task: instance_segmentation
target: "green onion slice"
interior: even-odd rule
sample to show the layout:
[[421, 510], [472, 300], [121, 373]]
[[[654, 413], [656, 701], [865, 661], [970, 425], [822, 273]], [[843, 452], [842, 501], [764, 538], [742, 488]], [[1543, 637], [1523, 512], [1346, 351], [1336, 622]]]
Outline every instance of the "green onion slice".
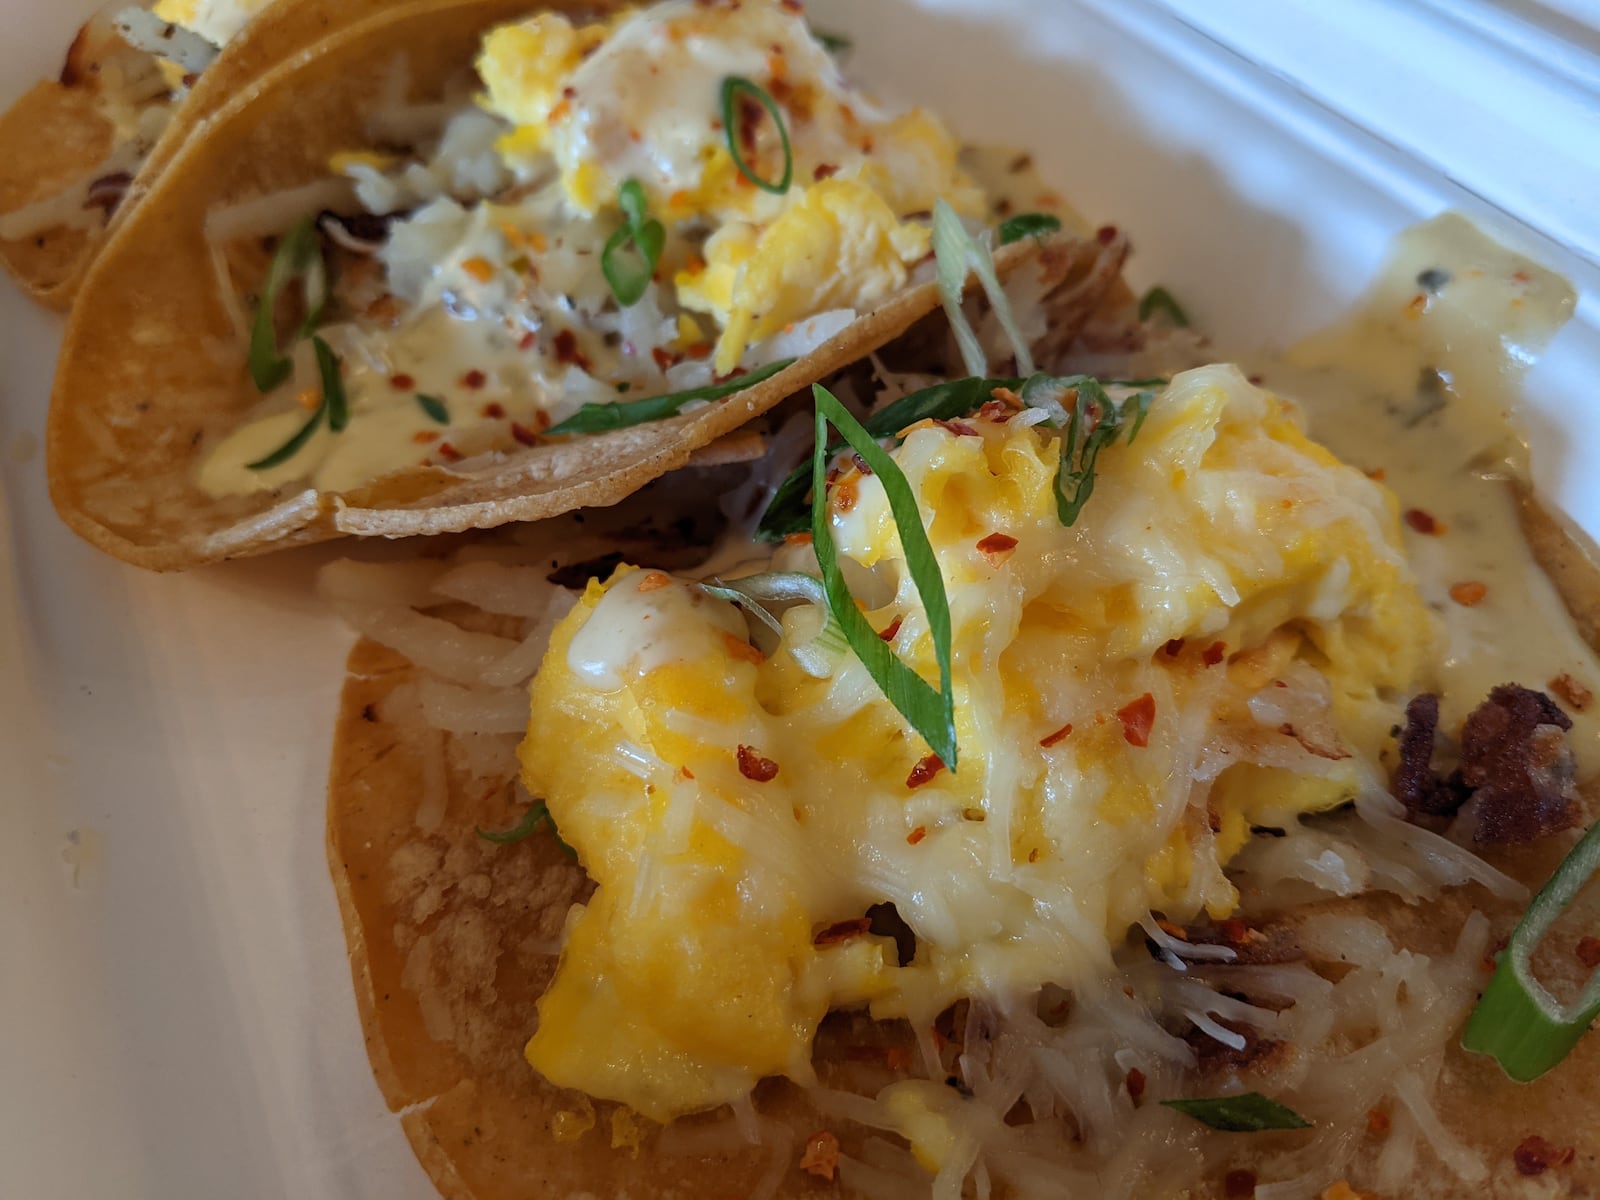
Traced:
[[[757, 187], [772, 194], [783, 195], [789, 190], [793, 179], [793, 158], [788, 132], [778, 105], [769, 93], [749, 79], [739, 76], [727, 76], [721, 83], [721, 107], [724, 132], [733, 161], [743, 176]], [[775, 181], [763, 179], [745, 159], [741, 145], [741, 121], [738, 102], [740, 94], [748, 95], [762, 105], [775, 123], [780, 136], [784, 160], [781, 176]]]
[[1219, 1131], [1232, 1132], [1256, 1132], [1311, 1128], [1312, 1124], [1288, 1107], [1257, 1092], [1227, 1097], [1161, 1100], [1161, 1105], [1183, 1113]]
[[313, 335], [312, 340], [320, 378], [324, 405], [330, 430], [335, 433], [341, 432], [348, 426], [349, 416], [347, 399], [342, 378], [340, 360], [321, 337]]
[[315, 276], [320, 282], [321, 298], [314, 303], [308, 285], [308, 315], [296, 336], [303, 337], [320, 317], [326, 301], [326, 270], [320, 268], [320, 245], [312, 217], [298, 222], [283, 236], [271, 260], [253, 322], [248, 353], [248, 368], [255, 386], [265, 395], [286, 381], [292, 372], [292, 362], [278, 347], [274, 316], [277, 302], [285, 286], [293, 279], [311, 272], [313, 261], [319, 264]]
[[325, 399], [301, 428], [280, 447], [261, 459], [246, 464], [246, 470], [261, 471], [278, 466], [292, 458], [307, 444], [316, 431], [327, 412], [327, 404]]
[[[952, 772], [957, 768], [957, 746], [951, 678], [951, 620], [944, 582], [910, 485], [896, 463], [826, 387], [812, 385], [816, 410], [812, 478], [813, 491], [820, 502], [813, 506], [812, 523], [813, 543], [830, 611], [843, 630], [848, 643], [886, 697]], [[936, 691], [883, 641], [857, 606], [841, 571], [826, 502], [827, 429], [831, 423], [883, 485], [901, 541], [907, 567], [926, 612], [939, 671], [940, 688]]]
[[1008, 245], [1021, 240], [1025, 237], [1041, 238], [1059, 231], [1062, 227], [1060, 219], [1051, 213], [1030, 212], [1016, 215], [1002, 222], [998, 228], [998, 238], [1001, 246]]
[[642, 298], [657, 268], [665, 244], [665, 230], [660, 221], [648, 218], [646, 197], [640, 182], [630, 178], [619, 190], [619, 205], [624, 216], [624, 224], [612, 234], [606, 243], [601, 256], [602, 271], [616, 298], [623, 307], [631, 307]]
[[435, 422], [442, 425], [450, 425], [450, 416], [446, 405], [440, 398], [430, 395], [418, 393], [415, 397], [417, 403], [428, 417]]
[[962, 305], [966, 280], [970, 272], [977, 275], [995, 315], [1011, 343], [1018, 370], [1024, 376], [1033, 374], [1034, 366], [1030, 349], [1017, 324], [1007, 296], [999, 281], [992, 256], [984, 242], [969, 235], [952, 207], [942, 197], [935, 202], [932, 226], [932, 243], [936, 259], [936, 275], [942, 302], [970, 377], [987, 375], [987, 361], [976, 334], [965, 316]]
[[1591, 827], [1536, 896], [1516, 928], [1490, 982], [1468, 1022], [1460, 1042], [1465, 1050], [1493, 1057], [1509, 1077], [1520, 1083], [1530, 1082], [1550, 1070], [1565, 1057], [1600, 1013], [1600, 969], [1593, 972], [1579, 997], [1570, 1005], [1562, 1005], [1534, 975], [1531, 962], [1535, 948], [1558, 917], [1600, 867], [1600, 824]]
[[612, 403], [586, 403], [571, 417], [546, 431], [547, 435], [583, 434], [614, 430], [676, 415], [683, 406], [698, 400], [713, 401], [738, 393], [777, 374], [797, 361], [791, 358], [777, 361], [722, 383], [638, 400]]
[[[866, 418], [863, 426], [874, 439], [894, 437], [902, 430], [924, 419], [949, 420], [969, 415], [981, 407], [998, 387], [1018, 388], [1023, 382], [1016, 378], [965, 378], [936, 384], [904, 396]], [[777, 488], [754, 533], [756, 540], [777, 542], [792, 534], [810, 530], [812, 478], [810, 464], [801, 464]], [[842, 441], [836, 439], [829, 447], [830, 454], [842, 446]]]
[[1141, 321], [1147, 320], [1157, 312], [1164, 314], [1175, 326], [1187, 327], [1191, 324], [1184, 310], [1164, 287], [1157, 286], [1152, 288], [1140, 299], [1138, 307], [1138, 316]]
[[552, 834], [558, 845], [567, 856], [576, 860], [576, 851], [562, 839], [546, 804], [541, 801], [534, 801], [515, 827], [501, 831], [486, 830], [480, 827], [476, 829], [478, 836], [484, 840], [499, 845], [515, 844], [524, 840], [533, 834], [541, 824], [548, 823]]
[[[1066, 528], [1074, 524], [1095, 489], [1098, 456], [1104, 448], [1115, 443], [1126, 427], [1129, 441], [1131, 445], [1143, 426], [1156, 392], [1146, 389], [1118, 405], [1112, 401], [1101, 382], [1087, 375], [1060, 377], [1035, 375], [1023, 385], [1021, 395], [1025, 404], [1048, 412], [1051, 424], [1065, 428], [1060, 450], [1060, 463], [1054, 483], [1059, 520]], [[1076, 396], [1070, 412], [1060, 401], [1070, 391]], [[1137, 381], [1141, 384], [1161, 381]]]
[[829, 678], [849, 648], [844, 632], [830, 610], [822, 580], [800, 572], [769, 572], [727, 581], [715, 579], [699, 585], [706, 593], [734, 603], [768, 630], [777, 642], [782, 642], [786, 634], [778, 611], [796, 605], [810, 605], [817, 609], [821, 619], [816, 629], [808, 635], [791, 634], [788, 648], [802, 669], [815, 678]]

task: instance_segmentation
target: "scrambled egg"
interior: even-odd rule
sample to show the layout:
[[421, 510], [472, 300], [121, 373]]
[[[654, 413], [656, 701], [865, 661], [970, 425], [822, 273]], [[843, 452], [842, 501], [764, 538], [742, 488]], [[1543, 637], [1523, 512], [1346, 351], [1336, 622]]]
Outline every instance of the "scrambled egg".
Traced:
[[[746, 0], [741, 4], [677, 0], [581, 27], [557, 13], [543, 13], [488, 34], [478, 61], [485, 108], [515, 126], [498, 147], [507, 164], [523, 178], [537, 178], [553, 164], [570, 210], [583, 219], [616, 210], [619, 188], [631, 179], [643, 186], [651, 213], [676, 228], [710, 235], [674, 277], [681, 305], [712, 316], [722, 331], [714, 362], [719, 375], [733, 371], [748, 345], [820, 310], [869, 307], [905, 283], [908, 269], [930, 252], [926, 216], [940, 196], [971, 217], [986, 212], [984, 197], [958, 164], [956, 143], [935, 117], [921, 111], [884, 115], [846, 85], [828, 52], [814, 40], [800, 15], [778, 0]], [[756, 186], [737, 168], [722, 114], [722, 82], [730, 76], [749, 80], [771, 96], [784, 118], [794, 183], [780, 196]], [[771, 117], [748, 95], [740, 102], [738, 142], [747, 165], [763, 179], [776, 180], [783, 171], [784, 147]]]
[[[738, 610], [685, 582], [630, 568], [590, 591], [558, 631], [533, 689], [522, 772], [598, 885], [590, 904], [576, 912], [527, 1057], [548, 1078], [663, 1120], [741, 1097], [766, 1074], [809, 1081], [811, 1037], [829, 1008], [869, 1005], [874, 1015], [926, 1022], [960, 996], [1014, 997], [1109, 971], [1111, 944], [1153, 911], [1179, 921], [1230, 913], [1238, 897], [1222, 869], [1257, 825], [1283, 824], [1383, 784], [1378, 754], [1401, 697], [1425, 679], [1437, 659], [1437, 631], [1404, 563], [1393, 496], [1307, 439], [1291, 409], [1226, 366], [1184, 373], [1156, 400], [1138, 438], [1103, 451], [1094, 495], [1070, 529], [1059, 522], [1053, 489], [1059, 438], [1006, 413], [911, 429], [893, 455], [916, 493], [948, 588], [959, 769], [944, 770], [849, 653], [819, 679], [791, 653], [801, 610], [770, 658], [753, 650]], [[936, 677], [930, 636], [879, 480], [847, 472], [832, 488], [832, 529], [870, 621], [925, 678]], [[901, 967], [891, 940], [866, 930], [863, 913], [889, 900], [917, 935], [915, 959]], [[809, 547], [790, 546], [775, 566], [804, 567]]]
[[273, 0], [158, 0], [152, 9], [157, 17], [183, 26], [217, 46], [223, 46], [242, 30], [244, 26]]

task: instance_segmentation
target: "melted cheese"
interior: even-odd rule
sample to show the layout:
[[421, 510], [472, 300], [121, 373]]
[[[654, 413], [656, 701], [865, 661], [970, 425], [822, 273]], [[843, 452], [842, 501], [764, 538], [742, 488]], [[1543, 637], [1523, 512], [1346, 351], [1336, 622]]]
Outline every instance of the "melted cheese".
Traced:
[[[804, 673], [784, 647], [762, 662], [743, 640], [737, 610], [681, 582], [628, 573], [592, 591], [564, 624], [534, 686], [523, 773], [599, 886], [574, 921], [528, 1057], [548, 1078], [663, 1119], [739, 1098], [768, 1073], [808, 1081], [811, 1037], [828, 1008], [855, 1005], [924, 1023], [960, 996], [1012, 996], [1106, 973], [1112, 941], [1155, 908], [1179, 919], [1229, 913], [1238, 898], [1221, 870], [1251, 826], [1330, 806], [1379, 778], [1378, 754], [1401, 697], [1428, 674], [1436, 632], [1403, 560], [1394, 497], [1305, 437], [1289, 408], [1227, 367], [1183, 374], [1155, 403], [1137, 440], [1104, 451], [1095, 495], [1072, 528], [1061, 526], [1054, 503], [1057, 440], [1043, 429], [974, 419], [975, 437], [931, 425], [911, 432], [895, 454], [925, 513], [951, 601], [958, 770], [929, 770], [926, 749], [852, 655], [823, 680]], [[931, 642], [878, 480], [840, 481], [853, 503], [832, 515], [841, 554], [888, 586], [866, 615], [880, 630], [899, 620], [895, 650], [926, 676], [933, 673]], [[916, 961], [899, 968], [889, 940], [865, 934], [816, 944], [815, 934], [889, 900], [918, 934]], [[1017, 540], [1004, 560], [978, 547], [994, 532]]]

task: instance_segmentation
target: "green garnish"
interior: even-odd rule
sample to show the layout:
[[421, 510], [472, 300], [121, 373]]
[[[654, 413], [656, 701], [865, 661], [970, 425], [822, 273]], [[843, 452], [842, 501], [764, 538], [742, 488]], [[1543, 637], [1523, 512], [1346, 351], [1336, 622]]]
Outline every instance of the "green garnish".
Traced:
[[942, 197], [935, 202], [932, 223], [932, 244], [936, 260], [936, 276], [943, 305], [969, 375], [980, 377], [987, 374], [987, 360], [975, 331], [967, 320], [962, 305], [968, 273], [976, 274], [989, 301], [993, 313], [1010, 340], [1019, 373], [1025, 376], [1033, 373], [1033, 363], [1029, 346], [1015, 320], [1008, 298], [999, 281], [993, 259], [986, 244], [968, 234], [955, 210]]
[[586, 403], [571, 417], [545, 431], [547, 436], [601, 432], [627, 427], [676, 415], [683, 406], [695, 401], [712, 401], [735, 394], [767, 379], [793, 364], [796, 360], [791, 358], [777, 361], [725, 382], [674, 393], [631, 401], [610, 403]]
[[286, 381], [292, 372], [292, 362], [278, 346], [274, 316], [277, 302], [285, 286], [294, 278], [304, 276], [320, 281], [320, 298], [312, 300], [308, 286], [308, 315], [296, 333], [297, 340], [306, 336], [317, 321], [326, 302], [326, 273], [321, 263], [320, 244], [312, 218], [307, 217], [296, 223], [283, 237], [273, 255], [254, 318], [248, 353], [248, 370], [257, 389], [265, 395]]
[[610, 236], [602, 252], [601, 268], [619, 304], [629, 308], [641, 299], [653, 276], [664, 247], [665, 231], [660, 221], [648, 217], [647, 198], [638, 180], [630, 179], [619, 189], [619, 204], [625, 223]]
[[835, 33], [813, 30], [811, 35], [829, 54], [837, 56], [847, 51], [853, 47], [853, 40], [846, 36]]
[[1257, 1092], [1228, 1097], [1162, 1100], [1161, 1105], [1183, 1113], [1216, 1130], [1228, 1132], [1256, 1132], [1311, 1128], [1312, 1124], [1291, 1109]]
[[448, 409], [442, 400], [434, 396], [418, 393], [415, 397], [416, 401], [428, 417], [437, 423], [443, 425], [450, 425], [450, 418]]
[[1152, 315], [1158, 312], [1165, 314], [1172, 324], [1181, 327], [1188, 327], [1190, 322], [1184, 310], [1164, 287], [1156, 286], [1146, 292], [1139, 302], [1138, 309], [1138, 318], [1142, 321], [1148, 320]]
[[1042, 238], [1061, 229], [1061, 220], [1052, 214], [1033, 212], [1016, 215], [1002, 222], [998, 227], [998, 237], [1000, 245], [1008, 245], [1028, 237]]
[[348, 424], [349, 418], [348, 405], [342, 378], [340, 361], [324, 340], [318, 336], [313, 335], [312, 340], [320, 378], [322, 393], [330, 430], [335, 433], [342, 432]]
[[[813, 548], [820, 568], [828, 606], [850, 646], [889, 701], [915, 729], [952, 773], [957, 768], [957, 748], [951, 679], [951, 619], [944, 582], [911, 487], [895, 462], [826, 387], [815, 383], [813, 393], [816, 407], [812, 483], [817, 502], [812, 513]], [[830, 423], [882, 483], [901, 542], [905, 564], [926, 612], [941, 682], [937, 692], [905, 663], [874, 630], [852, 596], [840, 568], [826, 502], [827, 430]]]
[[[863, 426], [874, 439], [894, 437], [902, 430], [924, 419], [949, 420], [965, 416], [977, 410], [997, 387], [1017, 388], [1023, 383], [1020, 379], [965, 378], [939, 383], [904, 396], [866, 419]], [[790, 535], [807, 531], [811, 525], [812, 472], [809, 464], [802, 463], [777, 488], [754, 533], [756, 540], [778, 542]], [[828, 447], [830, 454], [842, 446], [843, 442], [837, 439]]]
[[530, 806], [516, 826], [508, 830], [494, 831], [478, 827], [476, 831], [479, 837], [497, 845], [515, 844], [524, 840], [533, 834], [541, 824], [548, 823], [553, 837], [564, 853], [576, 861], [576, 851], [561, 838], [546, 804], [541, 801], [535, 801]]
[[[743, 176], [758, 188], [780, 196], [789, 190], [793, 176], [793, 157], [786, 125], [776, 102], [769, 93], [748, 79], [740, 76], [727, 76], [721, 84], [721, 104], [724, 133], [733, 161]], [[741, 144], [742, 130], [738, 101], [740, 94], [747, 94], [763, 106], [776, 125], [781, 141], [784, 161], [781, 175], [776, 182], [762, 178], [745, 160]]]
[[[1023, 385], [1022, 399], [1028, 406], [1044, 409], [1059, 428], [1065, 421], [1065, 432], [1061, 440], [1060, 463], [1055, 481], [1058, 517], [1064, 527], [1073, 525], [1092, 494], [1095, 485], [1097, 459], [1102, 449], [1114, 443], [1127, 427], [1128, 441], [1131, 445], [1141, 429], [1155, 394], [1149, 390], [1141, 391], [1118, 407], [1108, 396], [1103, 385], [1093, 377], [1082, 375], [1056, 378], [1037, 374]], [[1069, 390], [1076, 397], [1070, 412], [1059, 401]]]
[[327, 412], [327, 403], [325, 398], [305, 423], [292, 437], [277, 449], [259, 460], [246, 464], [246, 469], [256, 471], [266, 470], [282, 464], [299, 452], [313, 436]]
[[1595, 823], [1582, 838], [1535, 897], [1516, 928], [1492, 978], [1468, 1021], [1460, 1043], [1468, 1051], [1492, 1056], [1511, 1079], [1528, 1083], [1550, 1070], [1566, 1056], [1600, 1012], [1600, 969], [1591, 974], [1583, 991], [1572, 1004], [1562, 1005], [1533, 974], [1531, 961], [1535, 948], [1557, 918], [1600, 867], [1600, 823]]

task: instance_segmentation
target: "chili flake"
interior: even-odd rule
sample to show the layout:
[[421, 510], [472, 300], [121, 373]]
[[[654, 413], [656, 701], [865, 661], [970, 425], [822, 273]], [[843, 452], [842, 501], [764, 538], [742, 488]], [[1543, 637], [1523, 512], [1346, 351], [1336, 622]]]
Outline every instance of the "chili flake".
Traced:
[[890, 624], [890, 625], [878, 633], [879, 638], [885, 642], [889, 642], [894, 640], [898, 634], [903, 624], [903, 616], [896, 616]]
[[1440, 536], [1445, 532], [1446, 526], [1425, 510], [1414, 508], [1405, 510], [1404, 519], [1407, 525], [1417, 532], [1429, 536]]
[[1146, 1089], [1147, 1083], [1147, 1076], [1139, 1068], [1130, 1068], [1127, 1073], [1125, 1083], [1130, 1098], [1137, 1107]]
[[1140, 748], [1148, 746], [1149, 737], [1155, 719], [1156, 707], [1153, 695], [1147, 692], [1139, 698], [1118, 710], [1117, 715], [1123, 726], [1125, 740], [1131, 745]]
[[482, 370], [472, 369], [463, 376], [460, 381], [464, 387], [475, 390], [483, 388], [487, 381], [487, 376]]
[[670, 576], [660, 571], [651, 571], [643, 576], [638, 585], [637, 590], [642, 593], [654, 591], [669, 586], [671, 582]]
[[1575, 1154], [1574, 1147], [1556, 1147], [1539, 1135], [1531, 1134], [1520, 1142], [1513, 1152], [1513, 1160], [1519, 1173], [1528, 1177], [1540, 1175], [1552, 1167], [1561, 1167], [1571, 1162]]
[[1164, 644], [1163, 649], [1164, 653], [1169, 657], [1176, 658], [1182, 651], [1185, 645], [1185, 638], [1179, 637], [1170, 640]]
[[439, 432], [428, 430], [422, 430], [413, 434], [412, 439], [414, 443], [426, 445], [438, 440], [440, 436]]
[[929, 754], [918, 762], [912, 769], [907, 778], [906, 783], [907, 788], [915, 789], [929, 782], [944, 769], [945, 765], [936, 754]]
[[723, 633], [724, 643], [729, 654], [733, 658], [758, 664], [765, 662], [765, 656], [755, 647], [745, 640], [731, 633]]
[[579, 349], [576, 335], [571, 329], [563, 329], [555, 335], [553, 345], [558, 362], [577, 366], [584, 371], [591, 371], [592, 365], [589, 359]]
[[840, 1149], [836, 1135], [827, 1131], [820, 1131], [808, 1137], [799, 1165], [802, 1170], [825, 1180], [833, 1181], [838, 1164]]
[[504, 408], [499, 402], [490, 402], [481, 409], [481, 414], [484, 418], [494, 420], [502, 419], [507, 415]]
[[814, 536], [808, 532], [802, 532], [800, 533], [792, 533], [785, 535], [784, 542], [788, 545], [810, 545]]
[[1070, 722], [1039, 740], [1039, 745], [1044, 748], [1054, 747], [1073, 733], [1073, 726]]
[[1381, 1138], [1387, 1135], [1391, 1127], [1391, 1118], [1384, 1112], [1378, 1109], [1370, 1109], [1366, 1115], [1366, 1122], [1368, 1133], [1372, 1136]]
[[462, 270], [467, 274], [480, 283], [487, 283], [493, 278], [494, 268], [488, 260], [482, 257], [476, 256], [464, 260], [461, 264]]
[[438, 447], [438, 453], [440, 457], [452, 462], [459, 461], [464, 456], [448, 442], [442, 442]]
[[390, 377], [389, 382], [395, 390], [411, 392], [415, 386], [415, 380], [411, 375], [403, 373], [396, 373]]
[[1115, 225], [1105, 225], [1096, 230], [1095, 238], [1102, 245], [1108, 245], [1116, 239], [1119, 231]]
[[1253, 1171], [1246, 1169], [1235, 1169], [1227, 1172], [1223, 1179], [1223, 1193], [1227, 1200], [1247, 1200], [1255, 1195], [1257, 1177]]
[[1219, 641], [1209, 646], [1203, 653], [1203, 661], [1207, 667], [1214, 666], [1222, 662], [1226, 654], [1226, 647], [1223, 642]]
[[756, 782], [769, 782], [778, 775], [779, 767], [775, 761], [762, 756], [751, 747], [742, 744], [737, 747], [737, 759], [740, 772], [743, 776]]
[[981, 539], [977, 544], [977, 548], [993, 568], [998, 568], [1012, 556], [1018, 544], [1017, 538], [998, 532], [994, 532]]
[[927, 835], [927, 827], [919, 825], [908, 834], [906, 840], [909, 845], [915, 845], [920, 843]]
[[1487, 595], [1487, 586], [1479, 581], [1474, 580], [1462, 582], [1452, 585], [1449, 591], [1452, 600], [1465, 607], [1473, 607], [1480, 603]]
[[533, 446], [537, 441], [537, 434], [520, 423], [513, 421], [510, 425], [510, 431], [514, 440], [525, 446]]
[[1556, 696], [1578, 712], [1586, 712], [1593, 702], [1594, 693], [1568, 673], [1563, 673], [1551, 679], [1547, 685]]
[[1600, 939], [1593, 936], [1585, 936], [1578, 941], [1575, 948], [1576, 957], [1583, 966], [1592, 970], [1600, 965]]

